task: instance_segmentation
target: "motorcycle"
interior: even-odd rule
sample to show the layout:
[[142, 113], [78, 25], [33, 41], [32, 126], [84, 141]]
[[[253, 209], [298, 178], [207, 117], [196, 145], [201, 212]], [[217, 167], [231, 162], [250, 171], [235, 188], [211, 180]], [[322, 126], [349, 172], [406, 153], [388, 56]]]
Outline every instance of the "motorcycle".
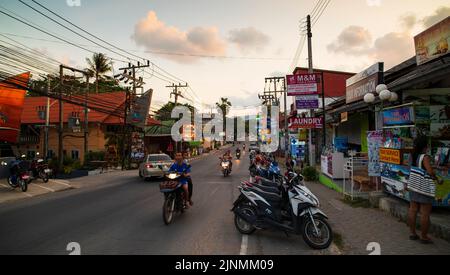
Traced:
[[249, 171], [250, 169], [250, 174], [252, 177], [259, 176], [265, 178], [269, 180], [275, 181], [279, 179], [281, 175], [281, 170], [277, 162], [271, 162], [267, 168], [266, 168], [261, 165], [254, 163], [250, 166]]
[[224, 176], [224, 177], [228, 177], [231, 173], [230, 161], [228, 160], [221, 159], [221, 164], [222, 172]]
[[236, 157], [239, 161], [241, 157], [241, 152], [236, 152]]
[[165, 180], [160, 186], [160, 191], [164, 194], [163, 217], [164, 223], [169, 226], [173, 221], [174, 215], [177, 213], [184, 213], [185, 209], [185, 205], [184, 192], [180, 180], [182, 177], [182, 175], [177, 173], [170, 173], [165, 176]]
[[[282, 189], [275, 190], [273, 187], [279, 185], [276, 183], [272, 183], [272, 188], [263, 187], [264, 185], [256, 185], [245, 183], [244, 186], [239, 187], [241, 194], [234, 204], [232, 211], [235, 215], [235, 225], [238, 231], [247, 235], [253, 234], [256, 230], [265, 229], [277, 229], [291, 234], [301, 235], [306, 243], [313, 249], [327, 249], [331, 244], [333, 239], [333, 235], [331, 227], [327, 222], [328, 218], [319, 208], [320, 204], [318, 199], [305, 185], [299, 184], [301, 176], [291, 174], [291, 179], [283, 184]], [[265, 185], [270, 185], [268, 180]]]
[[42, 179], [44, 183], [47, 183], [52, 173], [52, 171], [53, 170], [49, 169], [48, 164], [45, 163], [43, 159], [36, 159], [32, 161], [31, 165], [31, 169], [33, 180], [36, 179]]
[[32, 179], [31, 173], [29, 167], [30, 166], [29, 162], [22, 160], [19, 159], [11, 163], [10, 174], [10, 175], [7, 179], [8, 184], [13, 188], [15, 189], [20, 187], [22, 191], [23, 192], [27, 192], [28, 188], [28, 184], [30, 184]]

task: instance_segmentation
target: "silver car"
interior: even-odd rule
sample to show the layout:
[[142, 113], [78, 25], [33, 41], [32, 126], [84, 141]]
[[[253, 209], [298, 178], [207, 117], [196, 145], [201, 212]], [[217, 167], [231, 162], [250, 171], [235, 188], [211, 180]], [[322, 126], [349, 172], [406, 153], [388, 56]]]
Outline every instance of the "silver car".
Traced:
[[169, 170], [174, 161], [168, 155], [164, 154], [152, 154], [147, 156], [146, 160], [140, 164], [139, 169], [139, 175], [141, 178], [148, 179], [154, 177], [163, 177]]

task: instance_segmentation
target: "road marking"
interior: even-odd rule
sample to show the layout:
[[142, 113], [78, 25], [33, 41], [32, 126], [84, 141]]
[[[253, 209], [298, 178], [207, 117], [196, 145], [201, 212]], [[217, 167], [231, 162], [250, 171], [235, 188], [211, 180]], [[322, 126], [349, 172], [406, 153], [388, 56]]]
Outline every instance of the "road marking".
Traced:
[[242, 238], [240, 254], [242, 256], [246, 256], [248, 251], [248, 235], [243, 235]]
[[50, 181], [61, 185], [63, 185], [68, 187], [72, 187], [69, 183], [68, 185], [68, 181], [63, 181], [65, 182], [57, 180], [56, 180], [52, 180]]
[[31, 198], [34, 196], [27, 193], [23, 192], [21, 193], [30, 198]]
[[9, 189], [9, 187], [7, 185], [1, 184], [0, 185], [1, 186]]
[[50, 188], [46, 187], [36, 184], [34, 185], [36, 186], [49, 191], [54, 193], [55, 192], [57, 191]]

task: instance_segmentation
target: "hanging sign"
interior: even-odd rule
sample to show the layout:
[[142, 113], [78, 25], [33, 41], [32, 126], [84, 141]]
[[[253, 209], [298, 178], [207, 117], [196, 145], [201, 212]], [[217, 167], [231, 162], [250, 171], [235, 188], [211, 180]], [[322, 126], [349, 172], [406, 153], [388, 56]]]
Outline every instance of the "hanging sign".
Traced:
[[287, 76], [288, 96], [296, 96], [307, 95], [318, 94], [320, 90], [319, 88], [321, 81], [321, 74], [317, 73], [312, 74], [303, 74], [293, 75]]
[[319, 118], [290, 118], [289, 121], [289, 128], [292, 129], [319, 129], [323, 128], [323, 118], [321, 117]]
[[304, 95], [300, 96], [297, 96], [296, 99], [296, 108], [297, 110], [308, 109], [318, 109], [319, 107], [319, 99], [318, 95]]

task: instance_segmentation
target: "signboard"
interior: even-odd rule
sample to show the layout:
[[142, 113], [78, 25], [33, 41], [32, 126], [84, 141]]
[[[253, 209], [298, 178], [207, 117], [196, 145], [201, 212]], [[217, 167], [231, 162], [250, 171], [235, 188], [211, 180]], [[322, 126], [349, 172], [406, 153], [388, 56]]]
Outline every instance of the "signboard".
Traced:
[[152, 101], [153, 90], [151, 90], [146, 93], [140, 97], [136, 98], [132, 104], [132, 109], [128, 117], [128, 122], [137, 127], [141, 128], [145, 128], [147, 119], [149, 114], [151, 101]]
[[381, 148], [380, 151], [380, 162], [399, 165], [401, 164], [401, 151], [396, 149], [391, 149]]
[[296, 108], [297, 110], [306, 109], [318, 109], [319, 107], [319, 96], [317, 95], [304, 95], [300, 96], [297, 96], [296, 99]]
[[301, 129], [299, 132], [298, 136], [298, 140], [302, 142], [304, 142], [308, 141], [308, 130], [304, 129]]
[[398, 108], [392, 109], [390, 109], [383, 111], [383, 120], [384, 126], [394, 126], [407, 125], [411, 125], [415, 123], [414, 114], [414, 107], [412, 106], [407, 106]]
[[369, 176], [373, 177], [377, 177], [381, 176], [380, 157], [380, 149], [383, 145], [383, 131], [373, 131], [368, 133], [367, 139], [368, 143], [368, 159], [369, 157], [368, 172]]
[[383, 81], [384, 63], [377, 63], [372, 66], [364, 71], [348, 79], [346, 83], [346, 102], [347, 104], [362, 100], [366, 94], [371, 93], [376, 91], [376, 87]]
[[450, 17], [447, 18], [418, 35], [414, 38], [415, 44], [417, 63], [419, 66], [425, 63], [438, 58], [449, 53], [450, 35]]
[[287, 76], [288, 96], [296, 96], [305, 95], [318, 94], [320, 90], [318, 86], [321, 86], [322, 76], [318, 72], [314, 74], [303, 74], [293, 75]]
[[71, 129], [73, 133], [80, 133], [82, 131], [81, 122], [80, 118], [76, 117], [70, 117], [68, 121], [68, 125], [69, 129]]
[[0, 82], [0, 141], [4, 141], [12, 143], [17, 143], [21, 125], [21, 119], [26, 91], [22, 89], [18, 89], [16, 85], [26, 87], [28, 84], [30, 73], [25, 73]]
[[323, 119], [322, 117], [320, 118], [290, 118], [289, 121], [289, 128], [292, 129], [322, 129], [323, 127]]

